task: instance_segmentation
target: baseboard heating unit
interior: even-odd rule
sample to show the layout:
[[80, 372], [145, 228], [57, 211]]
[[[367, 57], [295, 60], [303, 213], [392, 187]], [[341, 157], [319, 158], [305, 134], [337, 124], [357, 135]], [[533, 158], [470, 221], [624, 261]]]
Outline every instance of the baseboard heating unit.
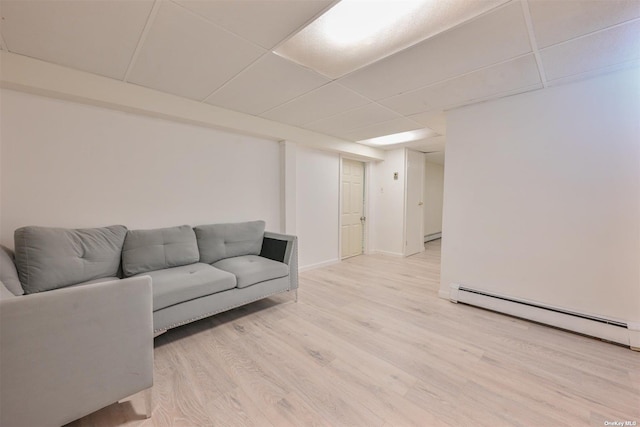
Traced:
[[640, 351], [640, 323], [629, 323], [614, 319], [608, 319], [603, 317], [571, 311], [562, 308], [488, 292], [457, 284], [451, 284], [449, 288], [449, 299], [453, 302], [471, 305], [557, 327], [629, 346], [634, 350]]
[[442, 233], [440, 232], [435, 233], [429, 234], [424, 236], [424, 241], [425, 243], [431, 241], [439, 239], [443, 238], [442, 237]]

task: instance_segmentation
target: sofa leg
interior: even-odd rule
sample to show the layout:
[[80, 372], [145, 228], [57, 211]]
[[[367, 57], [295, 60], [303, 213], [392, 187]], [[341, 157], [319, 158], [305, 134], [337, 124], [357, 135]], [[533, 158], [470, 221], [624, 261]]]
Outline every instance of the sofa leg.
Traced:
[[146, 418], [151, 418], [152, 414], [153, 406], [153, 391], [152, 393], [153, 388], [151, 387], [143, 391], [144, 401], [145, 410], [145, 414]]
[[297, 304], [298, 300], [298, 290], [297, 287], [294, 291], [295, 295], [295, 301]]

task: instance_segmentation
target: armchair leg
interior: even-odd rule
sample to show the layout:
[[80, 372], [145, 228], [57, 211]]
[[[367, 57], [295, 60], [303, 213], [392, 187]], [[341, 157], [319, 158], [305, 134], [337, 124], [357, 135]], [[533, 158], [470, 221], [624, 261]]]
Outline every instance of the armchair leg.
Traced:
[[153, 388], [151, 387], [142, 392], [144, 397], [145, 414], [146, 418], [151, 418], [152, 414], [153, 406], [153, 391], [152, 393]]
[[298, 300], [298, 290], [297, 288], [294, 290], [295, 294], [295, 301], [297, 304]]

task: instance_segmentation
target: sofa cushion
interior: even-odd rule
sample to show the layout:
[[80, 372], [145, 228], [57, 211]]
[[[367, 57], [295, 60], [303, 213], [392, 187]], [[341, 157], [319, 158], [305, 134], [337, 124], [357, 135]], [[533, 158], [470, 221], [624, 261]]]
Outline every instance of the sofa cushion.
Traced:
[[243, 223], [225, 224], [201, 225], [194, 228], [200, 253], [200, 262], [212, 264], [222, 259], [227, 258], [245, 255], [259, 255], [261, 250], [264, 235], [265, 221], [252, 221]]
[[246, 255], [237, 257], [223, 259], [213, 264], [213, 266], [222, 270], [232, 273], [237, 277], [237, 288], [243, 288], [265, 281], [288, 276], [289, 272], [289, 267], [285, 264], [255, 255]]
[[236, 286], [236, 277], [232, 274], [215, 268], [207, 264], [196, 263], [194, 264], [149, 272], [140, 274], [138, 276], [147, 275], [152, 278], [153, 306], [154, 311], [183, 302], [231, 289]]
[[17, 297], [4, 285], [4, 284], [1, 280], [0, 283], [0, 300]]
[[4, 285], [6, 289], [14, 295], [23, 295], [24, 291], [20, 283], [14, 260], [14, 254], [10, 249], [0, 245], [0, 280]]
[[94, 284], [102, 283], [112, 281], [117, 281], [121, 279], [118, 277], [104, 277], [106, 278], [101, 278], [75, 284], [70, 286], [71, 287], [75, 287]]
[[104, 277], [112, 277], [118, 275], [123, 244], [127, 229], [122, 224], [108, 227], [85, 229], [68, 229], [30, 226], [21, 228], [15, 231], [15, 262], [22, 286], [26, 294], [54, 289]]
[[146, 272], [181, 266], [198, 262], [199, 258], [198, 248], [194, 231], [189, 225], [147, 230], [129, 230], [126, 236], [122, 254], [123, 272], [126, 277]]

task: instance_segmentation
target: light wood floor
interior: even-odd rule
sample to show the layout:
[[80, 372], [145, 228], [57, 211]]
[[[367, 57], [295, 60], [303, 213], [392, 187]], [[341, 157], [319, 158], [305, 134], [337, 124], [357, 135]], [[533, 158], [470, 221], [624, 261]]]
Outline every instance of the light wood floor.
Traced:
[[603, 426], [605, 421], [635, 421], [640, 424], [640, 354], [623, 347], [460, 304], [454, 304], [438, 298], [440, 242], [427, 243], [427, 252], [405, 259], [376, 255], [355, 257], [336, 265], [300, 274], [299, 303], [288, 294], [266, 300], [167, 332], [155, 340], [155, 360], [154, 417], [144, 420], [142, 398], [112, 405], [70, 425], [75, 426], [267, 426], [494, 426], [511, 425], [534, 426]]

